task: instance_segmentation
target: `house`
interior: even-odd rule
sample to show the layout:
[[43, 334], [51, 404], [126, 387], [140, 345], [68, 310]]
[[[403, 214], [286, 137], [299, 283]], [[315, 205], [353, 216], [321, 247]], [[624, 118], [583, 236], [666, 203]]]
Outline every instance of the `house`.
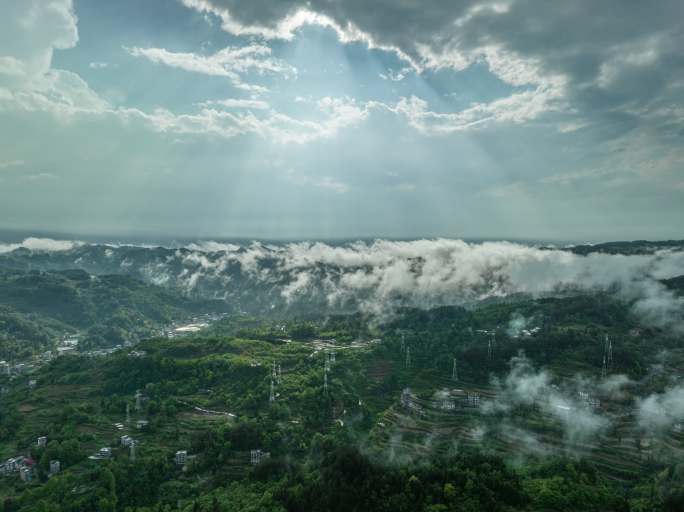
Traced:
[[50, 460], [49, 465], [49, 472], [51, 475], [59, 472], [61, 468], [61, 464], [59, 460]]
[[260, 464], [263, 460], [270, 458], [270, 452], [265, 452], [260, 449], [254, 449], [250, 451], [250, 462], [252, 465], [256, 465]]
[[175, 461], [176, 465], [182, 466], [186, 464], [187, 460], [187, 451], [185, 450], [180, 450], [175, 453]]
[[21, 467], [19, 472], [21, 480], [25, 482], [30, 482], [32, 479], [32, 468], [28, 467]]
[[146, 420], [138, 420], [136, 423], [136, 428], [139, 430], [143, 430], [148, 428], [149, 422]]
[[123, 435], [125, 436], [121, 436], [120, 441], [122, 447], [129, 447], [134, 442], [132, 437], [131, 437], [127, 435]]
[[37, 438], [37, 446], [43, 448], [45, 448], [47, 445], [47, 436], [42, 436]]
[[99, 458], [103, 458], [103, 459], [107, 458], [111, 458], [112, 452], [111, 453], [111, 448], [107, 447], [102, 447], [98, 452], [98, 454]]

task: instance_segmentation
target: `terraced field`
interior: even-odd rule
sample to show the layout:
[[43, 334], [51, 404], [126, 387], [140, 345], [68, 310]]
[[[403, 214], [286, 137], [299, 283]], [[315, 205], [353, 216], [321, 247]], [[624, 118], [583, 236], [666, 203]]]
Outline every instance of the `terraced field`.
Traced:
[[597, 413], [611, 417], [612, 428], [603, 430], [588, 438], [571, 439], [557, 417], [534, 405], [523, 412], [514, 410], [505, 416], [486, 413], [487, 406], [497, 399], [497, 390], [492, 387], [484, 387], [461, 381], [457, 383], [444, 379], [432, 389], [422, 388], [419, 393], [406, 390], [402, 396], [396, 396], [393, 404], [385, 410], [374, 426], [371, 435], [379, 450], [396, 459], [412, 460], [469, 447], [479, 447], [512, 459], [557, 454], [564, 454], [585, 458], [594, 464], [609, 477], [618, 480], [628, 480], [641, 471], [653, 460], [675, 462], [684, 458], [684, 433], [666, 432], [659, 436], [647, 437], [639, 436], [636, 420], [629, 410], [622, 410], [614, 404], [603, 404], [606, 409], [618, 409], [620, 413], [601, 411]]

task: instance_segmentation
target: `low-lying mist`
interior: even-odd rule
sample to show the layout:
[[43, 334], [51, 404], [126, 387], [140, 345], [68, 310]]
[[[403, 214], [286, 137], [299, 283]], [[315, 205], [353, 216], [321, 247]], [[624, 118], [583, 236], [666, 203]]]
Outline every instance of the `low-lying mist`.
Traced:
[[[453, 239], [358, 242], [336, 245], [319, 242], [276, 244], [252, 243], [247, 245], [223, 244], [215, 242], [194, 243], [182, 248], [147, 247], [124, 245], [99, 245], [28, 238], [24, 243], [4, 246], [0, 251], [0, 265], [37, 269], [81, 268], [94, 274], [125, 273], [155, 284], [180, 290], [185, 294], [224, 299], [239, 309], [257, 312], [280, 311], [361, 311], [377, 315], [385, 315], [402, 306], [429, 308], [443, 305], [470, 304], [484, 299], [509, 297], [518, 294], [537, 296], [596, 291], [611, 292], [629, 303], [646, 324], [684, 331], [684, 299], [667, 288], [661, 281], [684, 274], [684, 251], [665, 249], [646, 254], [626, 255], [595, 252], [583, 256], [564, 249], [541, 248], [518, 243], [500, 242], [469, 243]], [[511, 325], [512, 330], [522, 329], [523, 325]]]

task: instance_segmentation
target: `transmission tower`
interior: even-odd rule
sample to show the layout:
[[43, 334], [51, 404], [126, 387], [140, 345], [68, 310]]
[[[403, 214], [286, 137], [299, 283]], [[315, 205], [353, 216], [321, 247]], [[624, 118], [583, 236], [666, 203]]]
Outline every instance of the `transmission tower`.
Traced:
[[130, 421], [130, 405], [127, 401], [126, 406], [126, 422], [129, 423]]
[[608, 344], [607, 363], [609, 368], [612, 368], [613, 362], [613, 350], [612, 339], [608, 338]]
[[455, 358], [453, 358], [452, 378], [453, 381], [457, 381], [458, 379], [457, 359]]
[[493, 350], [492, 342], [492, 338], [490, 337], [488, 341], [488, 360], [490, 360], [491, 362]]
[[140, 391], [141, 390], [137, 390], [135, 396], [135, 400], [136, 400], [135, 404], [135, 408], [137, 412], [141, 412], [142, 395]]
[[275, 396], [275, 384], [273, 379], [272, 378], [270, 385], [270, 391], [269, 402], [274, 402], [276, 397]]
[[130, 445], [129, 452], [129, 457], [131, 462], [135, 462], [136, 458], [136, 453], [135, 448], [136, 442], [137, 441], [133, 440]]
[[324, 388], [324, 394], [328, 395], [328, 376], [327, 372], [324, 372], [324, 385], [323, 390]]
[[603, 356], [602, 373], [602, 379], [605, 379], [607, 371], [606, 356], [606, 355]]
[[406, 368], [410, 368], [411, 366], [411, 362], [410, 347], [406, 347], [406, 357], [405, 364]]

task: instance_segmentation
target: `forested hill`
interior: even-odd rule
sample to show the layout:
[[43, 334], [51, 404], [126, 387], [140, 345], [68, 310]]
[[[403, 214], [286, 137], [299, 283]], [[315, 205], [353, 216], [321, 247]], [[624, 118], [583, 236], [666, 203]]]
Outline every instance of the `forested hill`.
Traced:
[[669, 240], [657, 241], [638, 240], [634, 241], [621, 241], [593, 244], [574, 245], [566, 248], [576, 254], [585, 255], [593, 253], [620, 254], [624, 255], [645, 254], [651, 254], [657, 251], [669, 249], [674, 250], [680, 250], [684, 249], [684, 240]]
[[[61, 356], [13, 379], [0, 377], [0, 459], [30, 454], [33, 480], [25, 483], [16, 472], [0, 478], [0, 500], [10, 512], [78, 511], [83, 512], [221, 512], [236, 511], [309, 512], [356, 511], [629, 512], [680, 512], [684, 503], [684, 435], [674, 406], [665, 414], [651, 404], [676, 404], [684, 392], [680, 376], [684, 361], [680, 338], [661, 330], [644, 328], [628, 305], [604, 295], [486, 303], [477, 308], [402, 309], [388, 324], [372, 325], [361, 315], [287, 321], [229, 316], [191, 337], [146, 339], [135, 347], [101, 357]], [[49, 473], [52, 460], [60, 460], [60, 471]], [[48, 437], [45, 447], [36, 443], [40, 435]]]
[[0, 270], [0, 359], [26, 356], [38, 350], [50, 348], [59, 336], [69, 333], [83, 333], [83, 347], [109, 346], [126, 341], [134, 341], [157, 332], [161, 327], [195, 314], [221, 310], [226, 304], [211, 301], [189, 299], [157, 286], [123, 275], [109, 275], [95, 276], [81, 270], [70, 270], [49, 272], [37, 271], [26, 272], [13, 270]]

